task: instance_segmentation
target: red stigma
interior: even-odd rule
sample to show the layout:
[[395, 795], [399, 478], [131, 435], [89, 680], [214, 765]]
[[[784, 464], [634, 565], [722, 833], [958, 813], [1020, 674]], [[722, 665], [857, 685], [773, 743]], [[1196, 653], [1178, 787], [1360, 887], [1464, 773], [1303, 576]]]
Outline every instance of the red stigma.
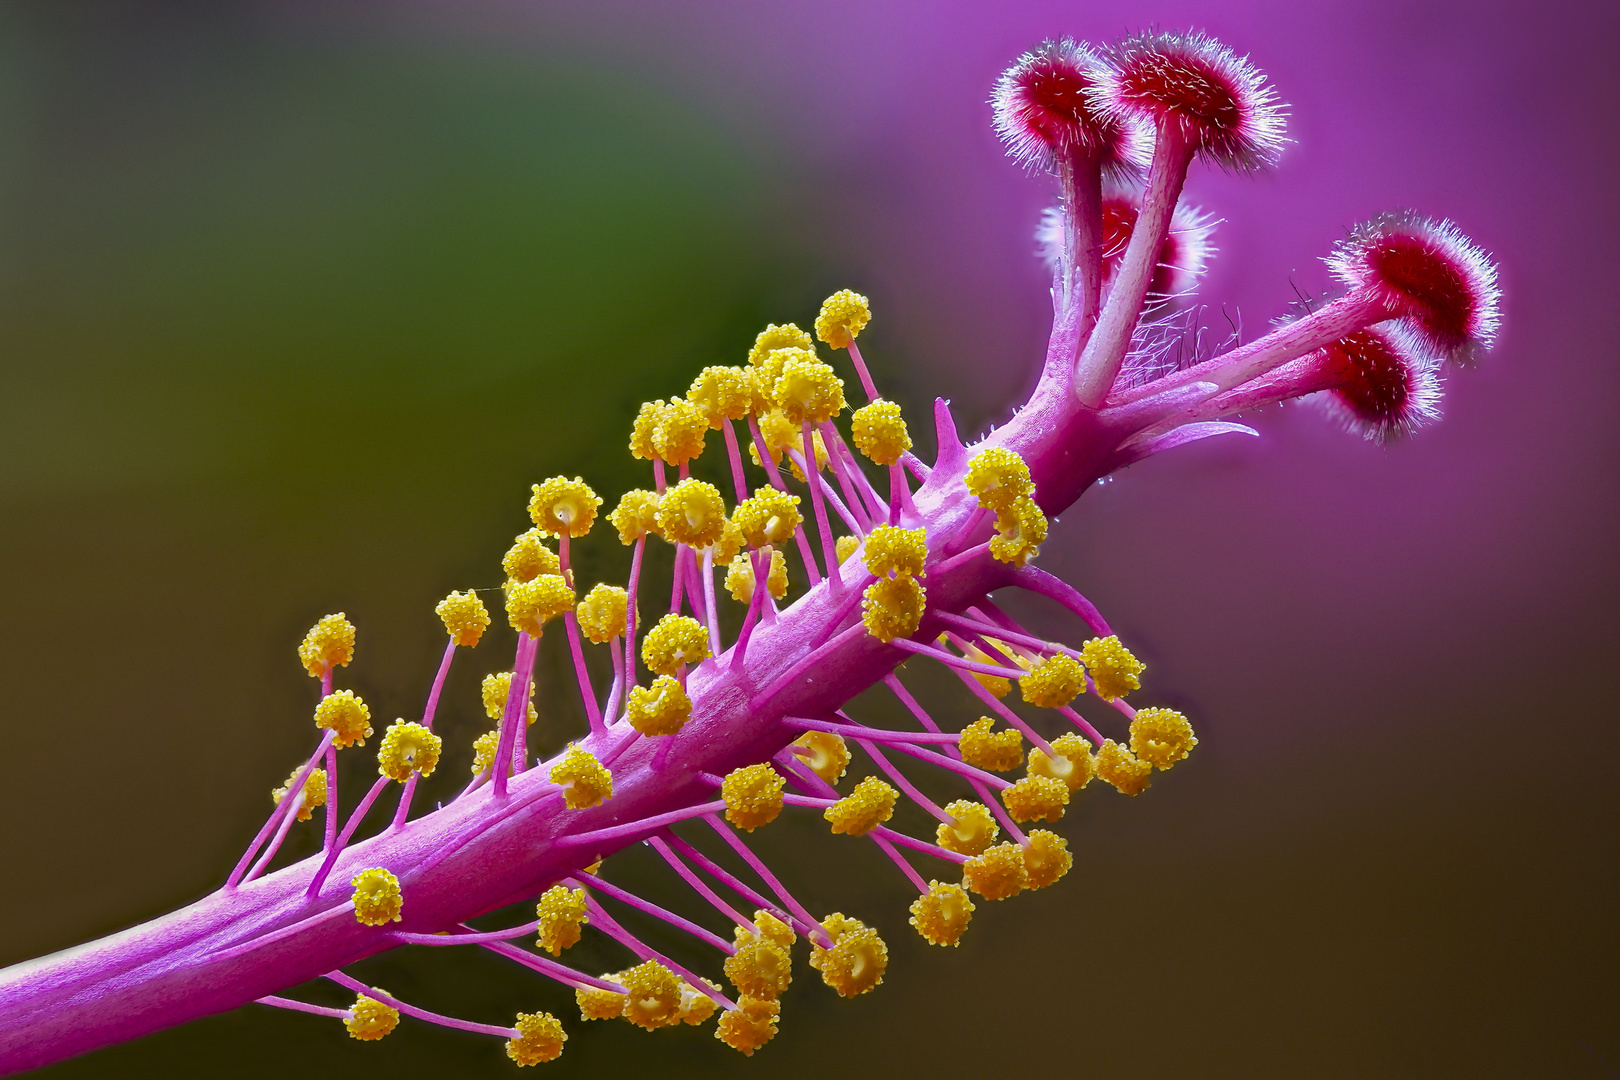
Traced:
[[1130, 166], [1127, 126], [1097, 109], [1098, 85], [1112, 77], [1112, 72], [1092, 51], [1069, 40], [1047, 42], [1026, 54], [1002, 75], [992, 96], [995, 127], [1012, 156], [1028, 165], [1052, 168], [1059, 160], [1073, 156], [1096, 156], [1111, 170]]
[[1389, 441], [1436, 417], [1439, 387], [1432, 362], [1423, 360], [1408, 337], [1392, 329], [1372, 328], [1353, 333], [1319, 350], [1323, 371], [1331, 385], [1328, 395], [1332, 409], [1348, 427], [1375, 441]]

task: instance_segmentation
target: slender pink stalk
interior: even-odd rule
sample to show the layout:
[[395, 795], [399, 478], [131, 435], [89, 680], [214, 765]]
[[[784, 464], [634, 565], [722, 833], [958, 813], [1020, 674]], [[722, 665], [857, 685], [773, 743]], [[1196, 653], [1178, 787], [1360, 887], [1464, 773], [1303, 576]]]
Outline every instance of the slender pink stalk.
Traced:
[[741, 503], [749, 497], [749, 490], [745, 476], [739, 447], [732, 420], [723, 418], [721, 425], [730, 465], [737, 503]]
[[255, 999], [257, 1003], [294, 1011], [332, 1018], [346, 1018], [350, 1016], [350, 1010], [320, 1006], [271, 995]]
[[670, 847], [660, 836], [653, 836], [646, 841], [685, 882], [714, 908], [730, 919], [738, 926], [755, 932], [752, 922], [727, 903], [704, 882]]
[[563, 884], [575, 888], [583, 887], [596, 890], [680, 929], [715, 947], [729, 956], [736, 950], [731, 944], [708, 930], [680, 916], [594, 875], [588, 875], [563, 880]]
[[449, 1028], [505, 1038], [515, 1038], [519, 1034], [515, 1028], [481, 1024], [457, 1019], [409, 1005], [383, 991], [373, 988], [338, 971], [334, 971], [325, 975], [328, 979], [353, 991], [371, 998], [398, 1010], [401, 1014]]
[[317, 894], [335, 862], [359, 825], [382, 792], [392, 781], [385, 775], [377, 780], [351, 814], [336, 842], [327, 852], [319, 869], [306, 889], [306, 896], [312, 897]]
[[[751, 435], [756, 451], [772, 485], [779, 490], [785, 492], [787, 488], [759, 428], [757, 418], [751, 414], [748, 419]], [[795, 530], [795, 539], [812, 589], [819, 584], [822, 577], [801, 523]]]
[[[281, 819], [290, 812], [291, 800], [285, 797], [276, 806], [242, 856], [223, 887], [227, 890], [234, 888], [242, 879], [259, 848], [276, 829]], [[306, 781], [322, 758], [335, 736], [335, 731], [326, 729], [317, 747], [290, 785], [287, 791], [302, 793]]]

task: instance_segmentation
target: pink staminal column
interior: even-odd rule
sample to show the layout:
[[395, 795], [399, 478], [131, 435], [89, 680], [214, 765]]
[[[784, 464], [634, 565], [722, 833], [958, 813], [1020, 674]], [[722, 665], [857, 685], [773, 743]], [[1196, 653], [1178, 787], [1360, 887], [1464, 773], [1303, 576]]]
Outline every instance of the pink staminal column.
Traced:
[[[751, 414], [748, 419], [751, 435], [756, 451], [773, 487], [786, 493], [787, 489], [759, 428], [757, 418]], [[795, 530], [795, 538], [811, 588], [819, 584], [822, 576], [801, 523]]]

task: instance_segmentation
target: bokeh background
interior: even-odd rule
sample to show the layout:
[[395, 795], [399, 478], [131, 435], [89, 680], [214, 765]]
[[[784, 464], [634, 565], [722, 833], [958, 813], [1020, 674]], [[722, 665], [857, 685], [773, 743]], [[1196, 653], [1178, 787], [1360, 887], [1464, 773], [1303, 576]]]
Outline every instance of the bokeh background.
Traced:
[[[482, 954], [387, 955], [356, 972], [427, 1006], [491, 1023], [540, 1006], [565, 1017], [572, 1039], [552, 1075], [984, 1075], [1012, 1068], [1117, 1077], [1620, 1077], [1615, 780], [1617, 346], [1615, 17], [1594, 3], [1065, 3], [49, 3], [0, 6], [0, 822], [0, 964], [58, 949], [181, 905], [218, 885], [269, 807], [266, 794], [308, 746], [312, 689], [292, 651], [314, 617], [342, 609], [360, 626], [359, 659], [343, 674], [383, 719], [417, 714], [442, 638], [430, 607], [450, 588], [494, 585], [532, 480], [581, 472], [609, 497], [646, 480], [622, 449], [637, 402], [681, 391], [700, 365], [737, 362], [763, 322], [807, 319], [834, 287], [867, 291], [878, 313], [862, 347], [913, 417], [942, 394], [969, 431], [1004, 418], [1031, 381], [1049, 310], [1030, 235], [1050, 191], [1002, 157], [988, 127], [987, 90], [1002, 66], [1046, 34], [1105, 41], [1139, 27], [1204, 27], [1256, 59], [1294, 108], [1282, 167], [1255, 180], [1198, 172], [1189, 197], [1223, 219], [1203, 317], [1218, 338], [1233, 319], [1252, 337], [1300, 291], [1326, 287], [1319, 256], [1356, 219], [1398, 205], [1451, 216], [1502, 260], [1507, 298], [1500, 347], [1450, 382], [1446, 423], [1382, 451], [1339, 433], [1304, 408], [1259, 416], [1260, 440], [1212, 440], [1130, 469], [1065, 515], [1042, 559], [1091, 594], [1150, 665], [1146, 698], [1189, 710], [1203, 739], [1194, 757], [1136, 801], [1093, 790], [1065, 821], [1079, 863], [1061, 887], [981, 909], [960, 950], [928, 949], [905, 925], [906, 886], [871, 853], [803, 821], [759, 836], [814, 908], [855, 911], [885, 932], [894, 960], [879, 992], [845, 1003], [801, 966], [777, 1041], [747, 1062], [702, 1032], [576, 1022], [568, 995]], [[253, 1006], [56, 1067], [51, 1076], [507, 1076], [499, 1043], [408, 1022], [380, 1045], [353, 1043], [335, 1022]], [[475, 684], [510, 643], [496, 635], [453, 675], [440, 723], [450, 745], [439, 796], [461, 780], [481, 720]], [[585, 553], [584, 579], [623, 573], [623, 550], [603, 535]], [[542, 747], [554, 750], [582, 721], [549, 704]], [[619, 880], [655, 883], [653, 868], [628, 853]], [[584, 963], [619, 966], [608, 947], [583, 945]]]

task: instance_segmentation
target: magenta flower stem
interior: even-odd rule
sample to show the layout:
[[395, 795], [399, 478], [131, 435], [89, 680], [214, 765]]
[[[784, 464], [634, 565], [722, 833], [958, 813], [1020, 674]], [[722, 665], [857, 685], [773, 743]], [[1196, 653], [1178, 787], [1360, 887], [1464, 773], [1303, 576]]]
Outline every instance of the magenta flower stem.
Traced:
[[315, 1005], [273, 995], [268, 995], [254, 1000], [259, 1004], [326, 1017], [343, 1019], [350, 1017], [350, 1010]]
[[481, 943], [480, 947], [502, 956], [571, 988], [589, 988], [615, 993], [625, 993], [625, 988], [621, 985], [579, 972], [548, 958], [535, 954], [506, 942], [491, 941]]
[[533, 933], [538, 929], [538, 919], [522, 925], [494, 931], [453, 934], [418, 934], [395, 931], [392, 935], [395, 940], [403, 944], [417, 944], [430, 946], [483, 944], [494, 941], [503, 941]]
[[583, 887], [596, 890], [642, 912], [679, 928], [730, 956], [735, 950], [731, 944], [708, 930], [660, 906], [647, 901], [596, 876], [587, 874], [576, 878], [564, 879], [563, 884], [575, 888]]
[[717, 815], [711, 814], [705, 818], [715, 832], [721, 836], [765, 883], [783, 904], [808, 926], [814, 927], [826, 936], [819, 923], [791, 894], [769, 869], [735, 833]]
[[676, 822], [723, 811], [726, 805], [722, 800], [688, 807], [621, 825], [570, 836], [558, 842], [567, 846], [583, 846], [611, 844], [621, 840], [638, 839]]
[[819, 923], [807, 923], [776, 902], [770, 900], [685, 841], [666, 830], [662, 835], [672, 848], [744, 899], [788, 923], [800, 934], [806, 934], [812, 929], [819, 929]]
[[514, 1028], [481, 1024], [457, 1019], [409, 1005], [380, 990], [373, 988], [338, 971], [334, 970], [326, 975], [328, 979], [357, 993], [362, 994], [398, 1010], [401, 1014], [445, 1027], [476, 1033], [508, 1038], [517, 1038], [518, 1032]]
[[312, 897], [316, 895], [338, 857], [367, 813], [385, 788], [392, 782], [388, 777], [379, 777], [352, 813], [332, 848], [327, 852], [319, 870], [314, 876], [306, 890], [306, 895]]
[[888, 729], [864, 727], [857, 724], [797, 717], [782, 717], [780, 723], [797, 729], [833, 732], [851, 739], [893, 743], [958, 743], [961, 736], [957, 733], [896, 731]]
[[727, 418], [722, 420], [721, 427], [725, 442], [733, 480], [737, 504], [745, 501], [749, 496], [749, 490], [744, 471], [739, 447], [732, 420]]
[[261, 845], [277, 828], [282, 818], [291, 812], [291, 792], [303, 792], [306, 781], [324, 755], [325, 751], [335, 737], [335, 731], [326, 729], [320, 742], [288, 789], [289, 797], [285, 797], [278, 803], [233, 870], [225, 885], [226, 890], [233, 888], [239, 883]]
[[736, 1009], [735, 1003], [714, 989], [710, 982], [694, 974], [688, 969], [648, 946], [609, 915], [594, 898], [587, 896], [586, 902], [592, 924], [619, 942], [644, 961], [651, 960], [658, 962], [683, 979], [694, 989], [704, 994], [727, 1010]]
[[753, 924], [712, 890], [669, 846], [660, 836], [653, 836], [646, 841], [685, 882], [716, 910], [727, 917], [738, 926], [754, 932]]

